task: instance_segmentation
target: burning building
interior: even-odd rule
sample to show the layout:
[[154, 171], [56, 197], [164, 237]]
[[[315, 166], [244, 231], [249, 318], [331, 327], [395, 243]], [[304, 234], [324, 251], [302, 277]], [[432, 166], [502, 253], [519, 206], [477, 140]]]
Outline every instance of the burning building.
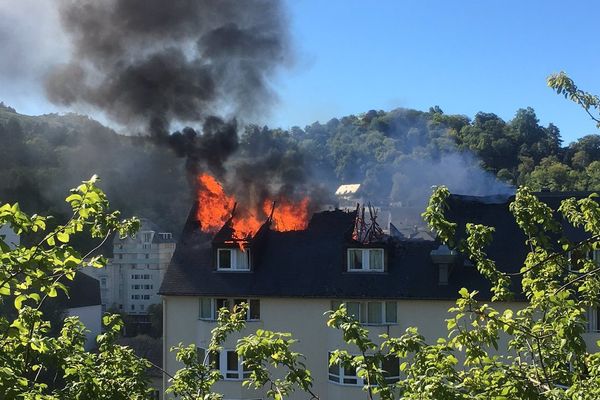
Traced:
[[[172, 374], [179, 366], [169, 348], [179, 342], [194, 343], [201, 348], [206, 348], [219, 309], [243, 302], [249, 303], [246, 328], [240, 333], [231, 335], [220, 354], [218, 366], [225, 378], [214, 387], [227, 398], [247, 399], [260, 397], [264, 394], [240, 385], [245, 376], [242, 361], [234, 351], [238, 339], [259, 329], [289, 332], [299, 340], [295, 349], [305, 355], [314, 380], [314, 391], [326, 399], [359, 399], [364, 395], [360, 388], [363, 383], [355, 371], [328, 365], [328, 352], [345, 347], [339, 332], [326, 326], [326, 312], [344, 302], [351, 314], [368, 326], [373, 338], [383, 333], [399, 337], [409, 326], [416, 326], [428, 340], [446, 336], [445, 318], [460, 289], [479, 290], [481, 299], [491, 299], [489, 285], [472, 264], [436, 241], [389, 236], [382, 231], [368, 209], [340, 210], [301, 214], [303, 223], [288, 229], [277, 229], [277, 203], [262, 204], [262, 212], [239, 214], [234, 200], [217, 188], [215, 196], [228, 200], [210, 203], [203, 191], [190, 213], [177, 248], [160, 290], [164, 300], [164, 367]], [[449, 201], [451, 216], [459, 222], [471, 221], [496, 226], [496, 236], [503, 239], [492, 242], [488, 252], [505, 272], [518, 272], [527, 252], [523, 245], [525, 238], [508, 211], [510, 196], [486, 197], [452, 196]], [[391, 379], [400, 379], [399, 364], [392, 360], [386, 368]], [[517, 309], [522, 298], [498, 307]], [[551, 203], [562, 197], [540, 194], [542, 200]], [[600, 326], [595, 318], [589, 327], [590, 332], [597, 331]], [[254, 216], [260, 223], [247, 225], [243, 220]], [[202, 219], [208, 210], [216, 220]], [[513, 289], [519, 294], [520, 282], [514, 281]], [[302, 206], [294, 205], [293, 210], [302, 210]], [[590, 333], [590, 341], [599, 335]]]

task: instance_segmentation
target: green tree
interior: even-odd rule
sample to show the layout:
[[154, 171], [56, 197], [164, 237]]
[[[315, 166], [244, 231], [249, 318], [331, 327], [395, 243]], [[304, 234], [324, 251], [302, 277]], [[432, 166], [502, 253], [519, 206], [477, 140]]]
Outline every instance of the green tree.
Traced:
[[596, 122], [597, 127], [600, 128], [600, 98], [596, 95], [584, 91], [578, 88], [574, 81], [564, 72], [562, 71], [558, 73], [550, 75], [547, 79], [547, 85], [558, 93], [569, 99], [582, 107], [592, 120]]
[[149, 365], [134, 355], [131, 350], [114, 343], [123, 325], [117, 316], [104, 316], [105, 333], [98, 337], [98, 353], [91, 353], [84, 351], [85, 329], [77, 319], [67, 317], [58, 336], [50, 336], [51, 324], [45, 318], [42, 307], [47, 300], [57, 296], [59, 291], [68, 292], [66, 282], [72, 279], [81, 267], [100, 268], [107, 260], [95, 254], [98, 247], [84, 253], [77, 251], [70, 243], [74, 236], [88, 234], [104, 243], [112, 233], [124, 235], [134, 232], [140, 224], [135, 220], [119, 220], [119, 212], [109, 212], [109, 205], [104, 193], [95, 186], [96, 177], [83, 183], [66, 199], [71, 209], [71, 218], [65, 223], [49, 228], [50, 218], [23, 213], [17, 204], [0, 206], [0, 226], [8, 225], [19, 235], [33, 235], [40, 238], [32, 247], [25, 245], [12, 249], [0, 237], [0, 300], [8, 311], [0, 315], [0, 396], [4, 399], [78, 399], [82, 398], [105, 399], [146, 399], [149, 393], [145, 372]]

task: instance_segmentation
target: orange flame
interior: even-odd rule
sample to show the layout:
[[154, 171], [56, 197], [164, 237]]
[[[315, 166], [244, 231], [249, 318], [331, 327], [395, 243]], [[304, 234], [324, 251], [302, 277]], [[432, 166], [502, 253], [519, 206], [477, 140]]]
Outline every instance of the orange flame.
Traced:
[[[278, 231], [287, 231], [302, 230], [306, 228], [308, 220], [309, 197], [304, 197], [300, 202], [296, 203], [283, 199], [276, 203], [275, 209], [273, 213], [273, 228]], [[263, 205], [263, 209], [266, 214], [269, 213], [272, 207], [272, 203], [267, 200]]]
[[[227, 195], [221, 184], [209, 174], [203, 173], [198, 176], [198, 191], [197, 195], [198, 207], [196, 216], [202, 230], [206, 232], [217, 232], [230, 218], [236, 201], [234, 197]], [[298, 202], [282, 198], [278, 200], [273, 211], [273, 220], [272, 229], [279, 231], [304, 230], [308, 223], [310, 198], [306, 197]], [[272, 200], [266, 199], [263, 204], [262, 210], [236, 210], [232, 220], [232, 227], [234, 231], [233, 239], [240, 241], [247, 240], [255, 235], [272, 211]], [[244, 249], [244, 244], [240, 242], [240, 246]]]

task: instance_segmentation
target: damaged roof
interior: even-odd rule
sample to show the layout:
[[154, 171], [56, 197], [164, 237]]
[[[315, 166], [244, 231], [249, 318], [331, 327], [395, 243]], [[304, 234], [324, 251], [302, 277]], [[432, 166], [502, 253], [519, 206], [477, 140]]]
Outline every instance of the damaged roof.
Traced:
[[[463, 287], [480, 292], [479, 298], [490, 298], [489, 284], [472, 265], [460, 257], [452, 268], [447, 285], [439, 285], [438, 268], [432, 261], [430, 253], [440, 245], [438, 241], [391, 238], [373, 246], [386, 248], [387, 266], [386, 272], [347, 272], [347, 248], [358, 247], [351, 239], [356, 213], [338, 210], [315, 213], [305, 231], [279, 232], [267, 229], [262, 237], [260, 246], [251, 250], [256, 252], [250, 271], [216, 271], [214, 259], [215, 250], [211, 235], [201, 232], [195, 218], [196, 210], [192, 209], [159, 293], [168, 296], [287, 297], [397, 299], [456, 299], [458, 291]], [[495, 226], [494, 240], [486, 251], [503, 272], [519, 272], [527, 252], [524, 243], [525, 237], [516, 224], [508, 208], [514, 196], [479, 197], [452, 195], [448, 200], [450, 219], [464, 227], [465, 221]], [[554, 208], [564, 198], [575, 196], [581, 198], [589, 193], [578, 192], [565, 194], [543, 193], [537, 195]], [[520, 292], [520, 283], [515, 281], [512, 290]], [[459, 228], [458, 235], [465, 234]]]

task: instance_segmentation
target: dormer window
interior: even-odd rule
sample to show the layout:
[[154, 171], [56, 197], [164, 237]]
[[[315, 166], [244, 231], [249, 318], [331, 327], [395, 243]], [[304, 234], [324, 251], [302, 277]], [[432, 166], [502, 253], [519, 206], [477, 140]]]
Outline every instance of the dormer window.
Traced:
[[353, 272], [363, 272], [367, 271], [382, 272], [384, 271], [384, 249], [378, 248], [350, 248], [347, 252], [347, 259], [348, 271]]
[[246, 271], [250, 270], [250, 251], [248, 248], [244, 251], [238, 248], [230, 248], [224, 249], [222, 248], [217, 250], [217, 269], [224, 271]]

